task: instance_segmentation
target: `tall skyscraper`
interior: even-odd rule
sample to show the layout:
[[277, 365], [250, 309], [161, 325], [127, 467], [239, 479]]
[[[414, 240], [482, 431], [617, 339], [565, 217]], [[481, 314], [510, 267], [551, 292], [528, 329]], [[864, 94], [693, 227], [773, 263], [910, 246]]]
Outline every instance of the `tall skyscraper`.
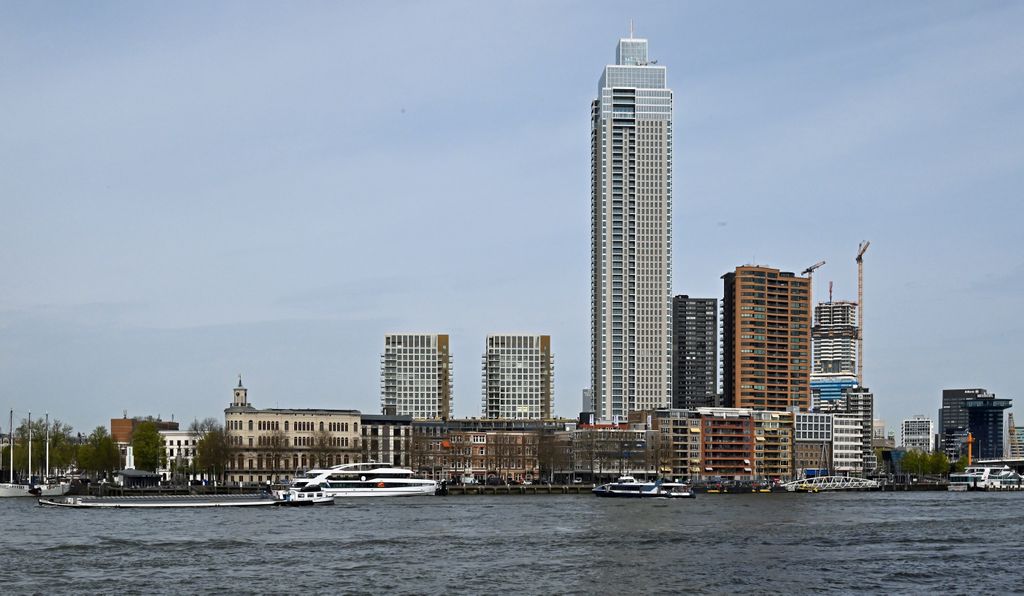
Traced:
[[551, 350], [551, 339], [549, 335], [488, 335], [482, 361], [483, 391], [482, 418], [497, 419], [552, 419], [553, 399], [553, 356]]
[[606, 66], [599, 81], [597, 98], [592, 103], [592, 177], [591, 382], [597, 418], [625, 417], [631, 411], [668, 407], [672, 404], [671, 265], [671, 243], [673, 115], [672, 91], [666, 87], [666, 68], [649, 61], [647, 39], [619, 39], [615, 64]]
[[450, 352], [448, 334], [410, 334], [396, 333], [385, 335], [385, 350], [381, 357], [381, 399], [382, 413], [387, 415], [411, 416], [417, 419], [447, 419], [451, 417], [452, 397], [452, 359]]
[[857, 324], [858, 308], [855, 302], [831, 301], [818, 303], [815, 307], [813, 326], [811, 331], [813, 350], [813, 363], [810, 380], [812, 395], [812, 404], [816, 409], [822, 402], [838, 400], [845, 389], [857, 386], [856, 365], [857, 343]]
[[678, 295], [673, 298], [673, 407], [683, 409], [717, 406], [717, 352], [717, 298], [691, 298], [686, 295]]
[[722, 363], [724, 399], [728, 407], [786, 411], [797, 409], [807, 411], [811, 403], [809, 383], [810, 363], [810, 279], [763, 266], [746, 265], [724, 275]]

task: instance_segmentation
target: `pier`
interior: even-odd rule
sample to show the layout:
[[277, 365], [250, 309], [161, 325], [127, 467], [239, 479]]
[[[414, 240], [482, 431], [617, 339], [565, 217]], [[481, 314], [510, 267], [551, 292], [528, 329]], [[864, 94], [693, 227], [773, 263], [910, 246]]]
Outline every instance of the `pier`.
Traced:
[[448, 495], [540, 495], [563, 494], [589, 494], [595, 486], [591, 484], [552, 485], [543, 484], [523, 485], [496, 485], [475, 484], [471, 485], [447, 485]]

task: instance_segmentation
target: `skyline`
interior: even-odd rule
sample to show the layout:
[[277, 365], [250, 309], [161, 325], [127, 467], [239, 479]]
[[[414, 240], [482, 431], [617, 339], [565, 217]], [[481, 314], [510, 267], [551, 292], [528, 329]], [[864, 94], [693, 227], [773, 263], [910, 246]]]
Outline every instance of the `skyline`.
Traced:
[[[155, 7], [4, 6], [0, 41], [11, 64], [1, 75], [0, 113], [8, 114], [3, 156], [0, 268], [7, 274], [0, 300], [0, 391], [16, 412], [47, 411], [84, 432], [127, 411], [186, 420], [221, 415], [239, 371], [258, 407], [334, 407], [376, 412], [383, 334], [402, 330], [450, 333], [455, 366], [454, 409], [458, 416], [480, 415], [477, 363], [487, 334], [509, 330], [550, 334], [556, 362], [555, 413], [574, 416], [589, 378], [589, 110], [595, 79], [634, 19], [654, 58], [671, 67], [668, 85], [675, 93], [672, 293], [721, 299], [721, 275], [751, 261], [795, 273], [821, 259], [828, 264], [814, 274], [816, 303], [834, 279], [836, 299], [856, 299], [855, 250], [861, 240], [873, 241], [865, 260], [865, 382], [890, 430], [917, 413], [936, 419], [942, 388], [982, 387], [1014, 399], [1013, 366], [1022, 357], [1015, 307], [1024, 293], [1016, 195], [1024, 174], [1024, 42], [1019, 35], [1024, 7], [998, 3], [829, 6], [795, 3], [762, 6], [647, 5], [633, 13], [567, 4], [553, 6], [541, 21], [531, 11], [448, 3], [459, 18], [456, 36], [420, 30], [436, 7], [322, 5], [300, 15], [272, 6], [193, 5], [187, 15]], [[777, 238], [760, 225], [785, 217], [808, 230], [804, 238]]]

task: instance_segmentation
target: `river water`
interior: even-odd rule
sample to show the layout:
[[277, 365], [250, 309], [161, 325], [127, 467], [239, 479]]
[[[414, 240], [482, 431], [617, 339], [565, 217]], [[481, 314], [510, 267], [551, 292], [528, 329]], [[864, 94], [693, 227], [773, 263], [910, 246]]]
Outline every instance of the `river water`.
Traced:
[[710, 593], [763, 592], [1007, 593], [1024, 588], [1024, 493], [824, 493], [815, 494], [703, 495], [689, 501], [599, 499], [588, 495], [514, 496], [460, 496], [340, 501], [335, 507], [234, 509], [110, 510], [43, 509], [28, 499], [0, 499], [3, 547], [0, 551], [0, 592], [5, 593], [295, 593], [492, 593], [505, 590], [520, 593]]

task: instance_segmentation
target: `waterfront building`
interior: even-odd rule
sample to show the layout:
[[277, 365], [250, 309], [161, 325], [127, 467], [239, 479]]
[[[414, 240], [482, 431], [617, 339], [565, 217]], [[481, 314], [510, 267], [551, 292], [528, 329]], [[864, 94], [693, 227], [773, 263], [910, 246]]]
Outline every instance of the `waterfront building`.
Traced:
[[993, 393], [975, 397], [964, 402], [964, 406], [968, 412], [968, 429], [974, 441], [973, 454], [974, 459], [995, 459], [1004, 457], [1004, 411], [1012, 406], [1011, 399], [997, 399]]
[[863, 387], [853, 387], [845, 390], [838, 401], [824, 402], [819, 410], [826, 413], [843, 414], [855, 417], [860, 421], [860, 437], [862, 464], [860, 468], [864, 473], [874, 470], [878, 464], [874, 449], [874, 439], [875, 431], [873, 413], [874, 396], [870, 389]]
[[754, 424], [754, 450], [755, 478], [761, 480], [790, 480], [793, 476], [794, 450], [794, 414], [790, 412], [782, 412], [754, 410], [750, 413]]
[[673, 409], [658, 410], [654, 414], [654, 426], [662, 435], [669, 453], [667, 465], [671, 468], [671, 477], [676, 480], [683, 481], [700, 478], [701, 474], [701, 420], [695, 411], [686, 409]]
[[827, 413], [809, 412], [799, 412], [795, 414], [794, 449], [794, 466], [797, 476], [802, 477], [828, 475], [833, 467], [832, 461], [833, 415]]
[[165, 481], [177, 481], [186, 482], [200, 478], [193, 468], [198, 442], [205, 433], [186, 430], [160, 430], [158, 431], [164, 446], [164, 460], [155, 472]]
[[969, 400], [979, 398], [995, 397], [984, 388], [970, 388], [968, 389], [943, 389], [942, 394], [942, 404], [938, 414], [938, 429], [940, 446], [950, 460], [954, 461], [966, 453], [966, 440], [968, 429], [968, 412], [965, 404]]
[[416, 419], [446, 419], [450, 417], [452, 405], [452, 381], [453, 365], [448, 334], [410, 333], [394, 333], [385, 335], [385, 350], [381, 357], [381, 405], [383, 415], [411, 416]]
[[918, 450], [926, 453], [931, 451], [934, 432], [934, 425], [932, 420], [922, 415], [916, 415], [911, 418], [903, 420], [901, 426], [900, 447], [909, 450]]
[[666, 86], [666, 68], [648, 60], [648, 41], [631, 37], [619, 40], [615, 64], [605, 66], [598, 85], [598, 96], [591, 105], [592, 189], [591, 228], [591, 387], [598, 420], [624, 419], [631, 411], [670, 407], [672, 400], [672, 334], [671, 299], [673, 103], [672, 91]]
[[595, 483], [612, 481], [619, 476], [628, 475], [640, 478], [654, 478], [672, 471], [668, 445], [661, 433], [638, 424], [597, 424], [578, 427], [572, 431], [572, 450], [574, 475]]
[[755, 449], [753, 410], [746, 408], [698, 408], [696, 414], [700, 420], [700, 474], [701, 479], [746, 480], [753, 480], [755, 475], [754, 469]]
[[315, 409], [257, 409], [248, 401], [247, 391], [240, 381], [233, 393], [233, 401], [225, 411], [225, 429], [232, 447], [232, 453], [226, 467], [227, 482], [243, 484], [287, 481], [306, 469], [358, 462], [361, 458], [360, 433], [361, 413], [355, 410]]
[[[527, 481], [539, 478], [541, 458], [540, 448], [551, 445], [543, 439], [549, 433], [563, 431], [570, 422], [565, 420], [495, 419], [469, 418], [463, 419], [413, 421], [410, 463], [414, 470], [433, 479], [459, 482], [471, 477], [475, 482], [498, 481]], [[547, 465], [567, 470], [570, 464], [545, 457]]]
[[673, 393], [674, 408], [713, 407], [717, 405], [717, 336], [718, 300], [713, 298], [691, 298], [686, 295], [678, 295], [673, 298]]
[[861, 476], [864, 472], [863, 437], [863, 421], [860, 415], [841, 412], [833, 415], [833, 437], [832, 448], [834, 473], [838, 475]]
[[501, 334], [503, 335], [487, 335], [485, 352], [482, 357], [482, 417], [489, 418], [532, 419], [552, 419], [554, 370], [550, 335]]
[[396, 416], [361, 414], [361, 459], [365, 462], [374, 462], [387, 463], [399, 467], [408, 468], [410, 464], [410, 454], [412, 446], [412, 416]]
[[746, 265], [724, 275], [724, 296], [722, 309], [723, 331], [722, 358], [724, 396], [727, 406], [778, 411], [809, 410], [811, 403], [809, 378], [810, 370], [810, 325], [809, 306], [811, 279], [763, 266]]

